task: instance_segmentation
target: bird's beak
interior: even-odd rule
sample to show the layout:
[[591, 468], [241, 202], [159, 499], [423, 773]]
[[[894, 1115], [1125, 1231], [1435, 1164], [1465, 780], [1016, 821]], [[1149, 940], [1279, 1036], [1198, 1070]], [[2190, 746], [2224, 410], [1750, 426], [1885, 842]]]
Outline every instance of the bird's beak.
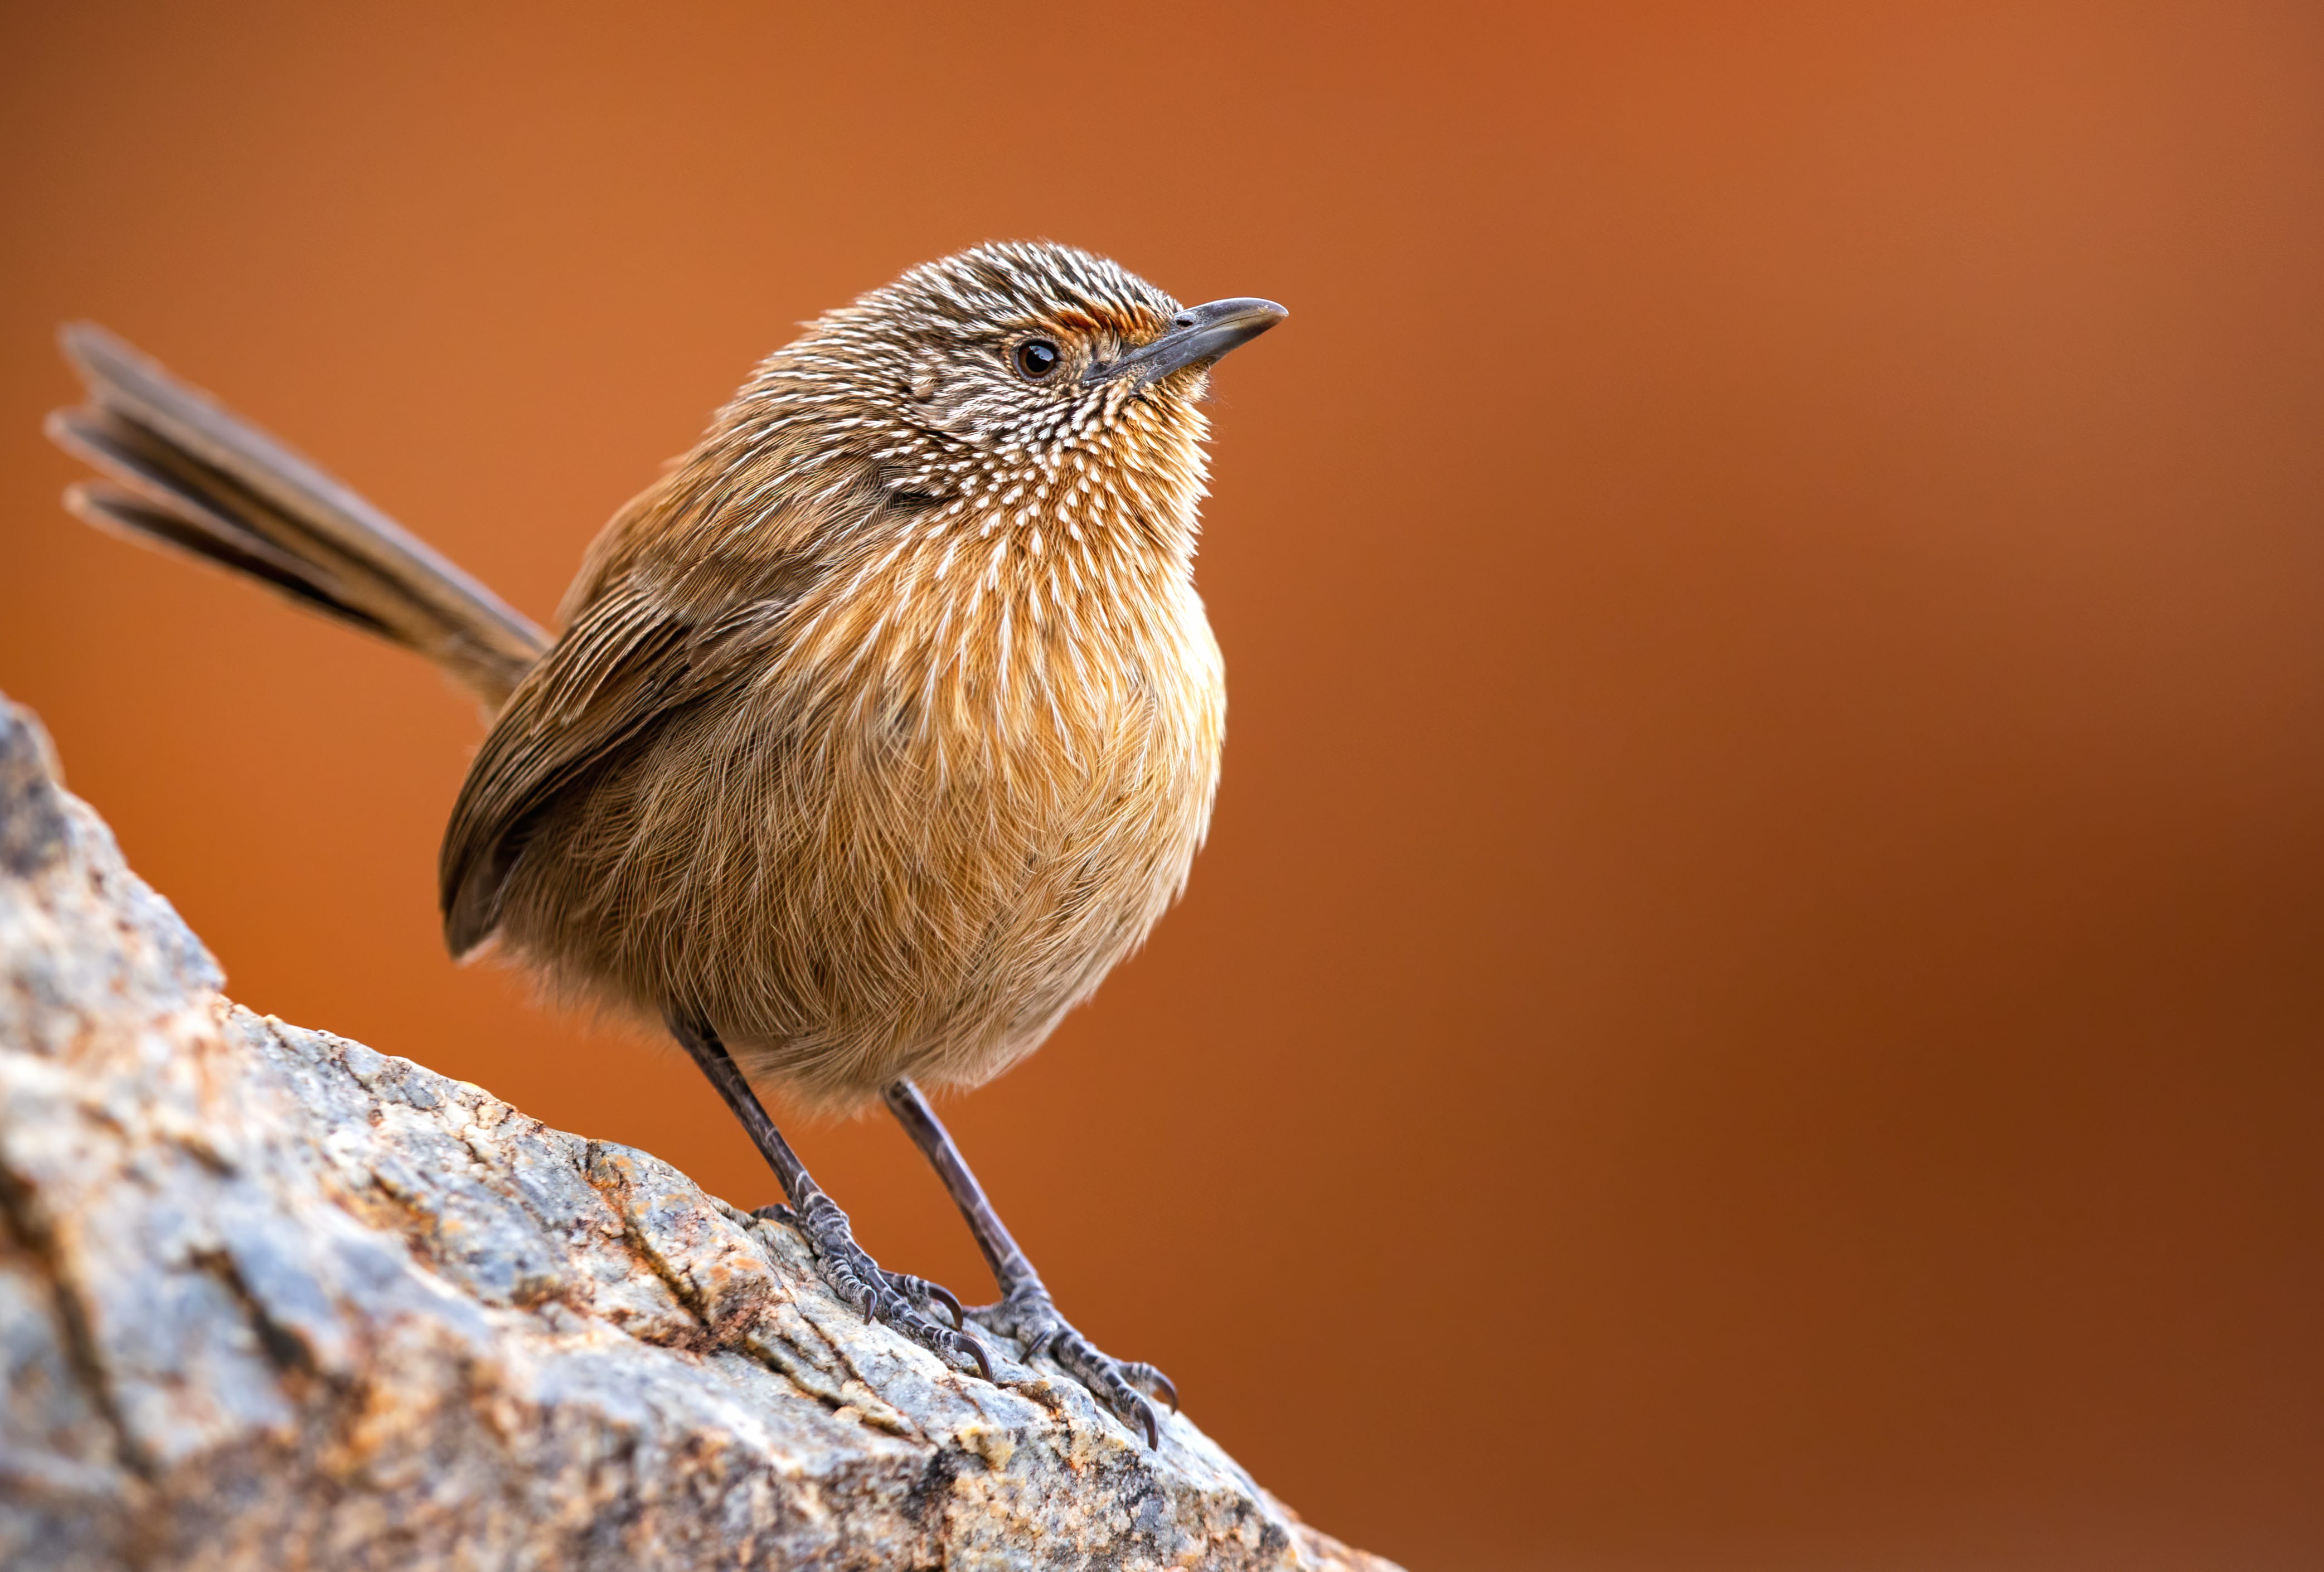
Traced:
[[1214, 301], [1181, 311], [1161, 337], [1108, 363], [1093, 365], [1083, 380], [1092, 384], [1128, 377], [1143, 385], [1186, 366], [1211, 364], [1284, 320], [1288, 313], [1281, 305], [1261, 299], [1240, 298]]

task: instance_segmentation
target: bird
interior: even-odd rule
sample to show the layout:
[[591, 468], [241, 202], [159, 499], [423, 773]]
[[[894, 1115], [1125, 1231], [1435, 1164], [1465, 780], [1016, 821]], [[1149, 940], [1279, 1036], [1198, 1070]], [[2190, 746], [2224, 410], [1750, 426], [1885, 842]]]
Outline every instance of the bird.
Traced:
[[[989, 1336], [1052, 1362], [1158, 1447], [1156, 1401], [1178, 1401], [1159, 1369], [1103, 1354], [1065, 1318], [929, 1104], [924, 1087], [973, 1087], [1022, 1059], [1139, 944], [1182, 891], [1212, 815], [1224, 735], [1223, 661], [1193, 578], [1207, 468], [1205, 399], [1216, 363], [1287, 317], [1274, 301], [1241, 297], [1188, 307], [1110, 259], [1053, 241], [986, 243], [913, 269], [815, 319], [761, 363], [695, 444], [603, 527], [548, 633], [309, 459], [103, 328], [79, 322], [60, 336], [88, 398], [49, 417], [51, 438], [104, 474], [65, 494], [81, 520], [233, 572], [429, 659], [482, 702], [491, 721], [450, 813], [438, 866], [445, 939], [455, 958], [491, 954], [538, 976], [551, 993], [667, 1029], [742, 1123], [784, 1192], [761, 1213], [798, 1228], [832, 1290], [957, 1369], [991, 1380]], [[936, 1170], [992, 1269], [1001, 1298], [973, 1310], [941, 1285], [876, 1262], [769, 1114], [762, 1091], [815, 1113], [885, 1105]]]

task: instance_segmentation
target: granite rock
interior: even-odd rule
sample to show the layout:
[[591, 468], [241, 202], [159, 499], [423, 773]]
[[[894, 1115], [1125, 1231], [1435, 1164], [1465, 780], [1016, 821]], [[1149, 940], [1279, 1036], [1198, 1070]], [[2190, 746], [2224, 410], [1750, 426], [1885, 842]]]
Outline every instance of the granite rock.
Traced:
[[33, 1568], [1349, 1567], [1388, 1568], [1305, 1527], [1182, 1416], [1169, 1419], [1157, 1453], [1054, 1368], [997, 1350], [995, 1383], [957, 1372], [835, 1299], [794, 1232], [733, 1209], [649, 1153], [550, 1129], [479, 1089], [344, 1039], [254, 1014], [224, 998], [217, 966], [168, 904], [126, 869], [104, 823], [62, 790], [38, 725], [0, 698], [0, 1566]]

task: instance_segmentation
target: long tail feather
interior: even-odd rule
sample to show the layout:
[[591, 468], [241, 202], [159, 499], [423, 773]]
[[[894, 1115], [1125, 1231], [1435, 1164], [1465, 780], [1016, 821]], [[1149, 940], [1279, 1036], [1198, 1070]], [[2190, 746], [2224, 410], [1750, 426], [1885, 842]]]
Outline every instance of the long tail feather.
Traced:
[[67, 505], [83, 520], [143, 542], [165, 544], [257, 580], [300, 603], [425, 654], [496, 707], [548, 646], [548, 634], [361, 497], [266, 433], [246, 423], [102, 328], [83, 322], [64, 329], [62, 347], [90, 392], [88, 405], [51, 415], [46, 429], [53, 440], [120, 483], [120, 487], [83, 484], [67, 493]]

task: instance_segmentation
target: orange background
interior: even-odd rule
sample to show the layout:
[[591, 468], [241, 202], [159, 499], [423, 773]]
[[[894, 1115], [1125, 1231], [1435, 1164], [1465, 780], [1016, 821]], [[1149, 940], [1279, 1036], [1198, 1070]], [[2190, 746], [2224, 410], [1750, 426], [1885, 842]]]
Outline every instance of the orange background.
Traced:
[[[654, 1149], [742, 1204], [772, 1195], [744, 1140], [674, 1052], [530, 1008], [515, 978], [445, 961], [431, 900], [434, 844], [479, 723], [413, 660], [69, 522], [38, 418], [75, 392], [50, 342], [60, 318], [100, 319], [306, 449], [542, 617], [595, 531], [797, 320], [966, 242], [1044, 234], [1111, 253], [1185, 300], [1264, 293], [1293, 319], [1223, 369], [1202, 581], [1232, 674], [1228, 779], [1188, 902], [1036, 1061], [949, 1110], [964, 1145], [1069, 1311], [1104, 1345], [1168, 1367], [1199, 1420], [1320, 1525], [1418, 1567], [2293, 1567], [2324, 1563], [2324, 11], [2193, 5], [1245, 8], [681, 9], [16, 6], [0, 47], [0, 686], [44, 714], [72, 780], [221, 957], [242, 999], [476, 1080], [553, 1124]], [[802, 1133], [805, 1154], [887, 1261], [982, 1290], [975, 1253], [899, 1134], [876, 1121]]]

